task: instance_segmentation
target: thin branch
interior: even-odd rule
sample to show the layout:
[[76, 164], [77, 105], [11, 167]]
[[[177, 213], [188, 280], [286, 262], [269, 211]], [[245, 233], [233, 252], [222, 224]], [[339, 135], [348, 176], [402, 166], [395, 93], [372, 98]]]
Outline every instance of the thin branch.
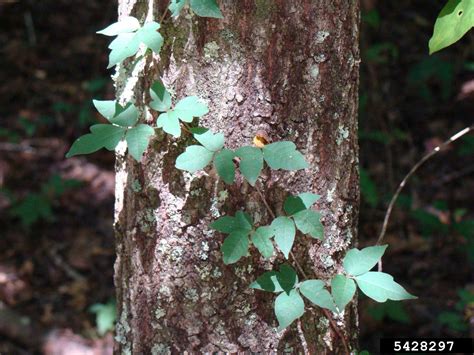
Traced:
[[329, 321], [331, 326], [338, 336], [342, 341], [347, 354], [349, 355], [351, 353], [350, 352], [346, 339], [343, 335], [339, 330], [332, 317], [328, 310], [321, 308], [326, 317]]
[[395, 193], [390, 202], [387, 210], [385, 216], [381, 232], [376, 243], [378, 245], [381, 243], [385, 235], [389, 220], [395, 203], [402, 190], [406, 184], [408, 180], [418, 169], [421, 166], [428, 160], [439, 152], [445, 148], [450, 144], [468, 133], [474, 129], [474, 124], [473, 126], [467, 127], [460, 131], [438, 146], [434, 148], [431, 152], [426, 155], [416, 163], [404, 178], [399, 185]]

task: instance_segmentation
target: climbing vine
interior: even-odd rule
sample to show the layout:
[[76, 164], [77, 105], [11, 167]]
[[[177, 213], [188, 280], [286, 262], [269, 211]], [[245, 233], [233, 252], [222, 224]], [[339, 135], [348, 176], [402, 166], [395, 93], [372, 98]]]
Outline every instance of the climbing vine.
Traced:
[[[380, 260], [386, 249], [387, 245], [349, 250], [343, 260], [343, 270], [329, 279], [320, 280], [307, 277], [291, 252], [296, 238], [307, 237], [324, 241], [324, 231], [319, 212], [312, 207], [321, 197], [311, 192], [302, 192], [295, 196], [288, 196], [283, 203], [284, 215], [275, 216], [256, 184], [265, 166], [274, 170], [298, 171], [309, 167], [303, 155], [291, 141], [268, 142], [264, 139], [254, 139], [254, 145], [244, 146], [234, 150], [226, 147], [224, 134], [212, 132], [205, 127], [200, 127], [196, 119], [208, 114], [209, 110], [204, 100], [197, 96], [188, 96], [176, 101], [170, 91], [160, 79], [149, 87], [149, 101], [145, 108], [136, 106], [133, 101], [122, 105], [116, 101], [93, 100], [95, 108], [109, 123], [90, 126], [90, 133], [78, 138], [67, 153], [67, 157], [94, 152], [102, 148], [113, 150], [122, 142], [126, 143], [129, 155], [139, 162], [156, 131], [161, 130], [178, 140], [183, 135], [194, 138], [195, 144], [190, 145], [176, 158], [175, 168], [193, 173], [211, 165], [226, 184], [233, 184], [237, 173], [258, 191], [273, 220], [267, 226], [256, 225], [249, 214], [240, 210], [233, 216], [224, 216], [214, 221], [209, 227], [226, 236], [221, 246], [222, 257], [225, 264], [233, 264], [249, 254], [254, 247], [265, 260], [280, 252], [287, 261], [276, 270], [264, 273], [248, 286], [253, 289], [276, 293], [274, 309], [280, 330], [287, 327], [305, 313], [305, 298], [312, 304], [335, 313], [342, 313], [355, 294], [357, 286], [365, 295], [379, 302], [414, 298], [387, 273], [370, 271]], [[125, 17], [97, 33], [116, 38], [110, 43], [109, 68], [131, 59], [133, 65], [151, 53], [159, 54], [164, 40], [159, 31], [161, 24], [153, 21], [142, 24], [135, 17]], [[222, 18], [221, 12], [215, 0], [171, 0], [168, 9], [174, 18], [186, 5], [198, 16]], [[140, 123], [144, 110], [148, 110], [156, 119], [155, 125]]]

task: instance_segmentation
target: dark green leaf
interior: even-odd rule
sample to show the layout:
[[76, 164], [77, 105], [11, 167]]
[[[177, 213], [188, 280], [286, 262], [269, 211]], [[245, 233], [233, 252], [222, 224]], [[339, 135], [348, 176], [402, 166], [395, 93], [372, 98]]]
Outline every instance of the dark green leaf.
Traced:
[[284, 208], [285, 212], [289, 215], [292, 215], [296, 213], [304, 210], [307, 208], [305, 204], [301, 198], [297, 196], [292, 196], [290, 195], [285, 199], [284, 204]]
[[241, 230], [247, 233], [252, 230], [252, 222], [249, 216], [242, 211], [238, 211], [234, 217], [230, 216], [224, 216], [215, 221], [216, 222], [211, 223], [210, 227], [220, 232], [228, 234], [234, 231]]
[[235, 179], [235, 168], [234, 164], [233, 159], [235, 155], [233, 151], [227, 149], [223, 149], [223, 150], [217, 153], [214, 159], [214, 165], [216, 169], [219, 176], [228, 184], [232, 184]]
[[248, 252], [249, 243], [248, 236], [248, 232], [241, 230], [236, 230], [231, 233], [225, 240], [221, 248], [223, 255], [223, 260], [225, 264], [231, 264], [236, 262], [242, 257], [246, 256]]
[[283, 264], [280, 268], [280, 269], [277, 275], [277, 279], [279, 283], [285, 292], [289, 293], [291, 289], [293, 289], [297, 281], [297, 275], [294, 269], [290, 266], [286, 264]]
[[115, 115], [113, 118], [109, 119], [110, 122], [119, 126], [125, 127], [129, 127], [133, 126], [137, 123], [139, 115], [137, 108], [132, 104], [128, 104], [124, 109], [119, 112], [115, 111]]
[[324, 283], [320, 280], [308, 280], [301, 283], [300, 288], [301, 293], [309, 300], [314, 304], [320, 307], [328, 309], [334, 312], [338, 312], [337, 311], [334, 301], [331, 296], [329, 292], [324, 288]]
[[277, 272], [273, 271], [269, 271], [271, 272], [266, 272], [263, 274], [255, 281], [249, 286], [250, 288], [262, 290], [272, 292], [282, 292], [283, 290], [279, 283], [277, 279]]
[[242, 174], [249, 183], [250, 185], [254, 186], [258, 178], [263, 167], [263, 155], [260, 149], [249, 146], [239, 148], [236, 152], [236, 154], [241, 160], [239, 166]]
[[163, 112], [169, 110], [171, 106], [172, 102], [170, 93], [166, 89], [161, 81], [157, 81], [150, 87], [150, 95], [152, 100], [149, 105], [153, 109], [157, 111]]
[[198, 16], [205, 17], [209, 17], [221, 19], [223, 18], [222, 14], [216, 1], [217, 0], [190, 0], [190, 4], [191, 8]]

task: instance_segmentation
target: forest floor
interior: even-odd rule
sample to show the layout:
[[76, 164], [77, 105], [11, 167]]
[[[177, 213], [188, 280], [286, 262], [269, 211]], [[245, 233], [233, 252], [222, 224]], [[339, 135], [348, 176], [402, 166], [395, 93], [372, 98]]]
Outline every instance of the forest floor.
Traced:
[[[84, 133], [89, 125], [100, 120], [91, 103], [92, 98], [111, 99], [114, 91], [106, 68], [107, 60], [106, 41], [94, 32], [115, 20], [116, 10], [114, 2], [87, 1], [78, 7], [66, 0], [0, 2], [0, 80], [1, 119], [0, 124], [0, 311], [30, 319], [30, 333], [15, 335], [14, 320], [0, 317], [0, 354], [28, 354], [42, 336], [55, 329], [57, 338], [74, 339], [85, 346], [111, 350], [112, 334], [106, 331], [113, 317], [113, 280], [114, 242], [112, 225], [114, 193], [113, 154], [102, 151], [89, 156], [65, 159], [64, 155], [75, 138]], [[374, 244], [379, 234], [388, 203], [399, 182], [414, 164], [437, 145], [461, 129], [473, 124], [474, 96], [474, 36], [469, 35], [459, 43], [437, 55], [427, 56], [427, 45], [435, 17], [441, 5], [425, 0], [416, 9], [411, 1], [384, 2], [368, 0], [364, 2], [360, 103], [360, 150], [362, 196], [359, 241], [360, 247]], [[384, 242], [390, 245], [382, 266], [419, 299], [415, 301], [379, 304], [360, 296], [361, 348], [375, 351], [382, 336], [437, 336], [474, 337], [474, 137], [472, 133], [438, 154], [422, 167], [403, 190], [393, 213]]]

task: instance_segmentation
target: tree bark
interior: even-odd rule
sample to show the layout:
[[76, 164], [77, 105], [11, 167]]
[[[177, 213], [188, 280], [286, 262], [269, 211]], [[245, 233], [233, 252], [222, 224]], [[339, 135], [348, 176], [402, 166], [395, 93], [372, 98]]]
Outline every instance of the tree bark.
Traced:
[[[210, 113], [200, 119], [200, 125], [225, 134], [228, 149], [251, 144], [257, 130], [264, 130], [273, 141], [292, 140], [305, 156], [311, 168], [296, 172], [266, 170], [257, 184], [274, 212], [281, 215], [283, 200], [290, 193], [313, 192], [322, 195], [316, 207], [321, 212], [325, 235], [325, 242], [298, 235], [293, 250], [306, 274], [311, 278], [328, 279], [342, 269], [341, 262], [346, 250], [356, 241], [359, 198], [358, 175], [357, 111], [359, 55], [359, 2], [355, 0], [221, 0], [220, 5], [224, 20], [199, 18], [185, 9], [177, 19], [168, 18], [160, 29], [166, 41], [160, 56], [132, 66], [132, 59], [119, 66], [115, 78], [118, 99], [124, 102], [133, 99], [137, 105], [145, 105], [149, 85], [161, 76], [168, 88], [172, 88], [178, 98], [197, 94], [209, 103]], [[225, 185], [212, 170], [190, 174], [176, 169], [173, 162], [192, 140], [185, 137], [177, 140], [158, 132], [139, 164], [118, 149], [116, 168], [116, 204], [115, 219], [117, 256], [115, 274], [118, 304], [118, 322], [116, 330], [116, 353], [127, 353], [237, 352], [246, 351], [267, 353], [288, 351], [327, 354], [345, 353], [344, 338], [351, 349], [357, 349], [357, 315], [354, 301], [342, 316], [331, 314], [331, 324], [320, 310], [308, 304], [299, 331], [296, 322], [286, 330], [276, 332], [277, 322], [273, 310], [274, 294], [248, 289], [249, 284], [265, 271], [278, 268], [284, 261], [281, 255], [265, 262], [255, 250], [235, 265], [223, 265], [220, 249], [224, 236], [207, 227], [217, 217], [243, 209], [251, 214], [257, 224], [266, 225], [272, 220], [257, 191], [239, 177], [234, 185]], [[168, 1], [138, 0], [119, 0], [119, 17], [133, 15], [141, 21], [159, 20]], [[151, 115], [143, 113], [142, 122], [153, 122]]]

